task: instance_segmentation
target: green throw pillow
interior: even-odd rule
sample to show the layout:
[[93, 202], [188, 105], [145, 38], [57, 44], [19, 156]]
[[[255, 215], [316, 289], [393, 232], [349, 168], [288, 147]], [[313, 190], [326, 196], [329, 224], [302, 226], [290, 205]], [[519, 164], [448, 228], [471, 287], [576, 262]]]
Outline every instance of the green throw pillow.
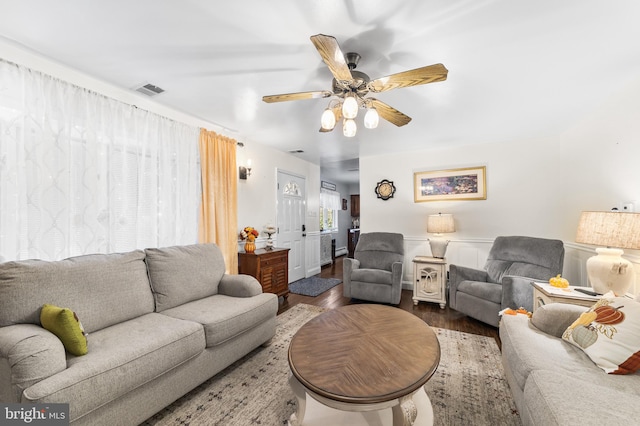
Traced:
[[43, 327], [57, 336], [62, 342], [65, 348], [69, 353], [79, 356], [84, 355], [88, 352], [87, 343], [87, 338], [83, 328], [75, 312], [67, 308], [62, 308], [52, 305], [44, 304], [41, 311], [40, 320]]

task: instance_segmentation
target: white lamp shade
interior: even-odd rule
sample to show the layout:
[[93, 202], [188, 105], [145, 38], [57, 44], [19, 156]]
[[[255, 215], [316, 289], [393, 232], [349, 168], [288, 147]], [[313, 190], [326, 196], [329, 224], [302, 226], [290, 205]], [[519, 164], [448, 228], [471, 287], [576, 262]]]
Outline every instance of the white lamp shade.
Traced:
[[366, 113], [364, 119], [364, 124], [365, 128], [371, 129], [375, 129], [378, 126], [379, 122], [379, 114], [378, 114], [376, 109], [374, 108], [369, 108]]
[[427, 219], [427, 232], [430, 233], [438, 234], [455, 232], [455, 226], [454, 219], [452, 214], [438, 214], [434, 215], [429, 215]]
[[357, 131], [357, 127], [356, 122], [352, 119], [345, 119], [343, 125], [343, 133], [345, 137], [351, 137], [355, 136]]
[[335, 116], [333, 112], [330, 108], [326, 108], [322, 114], [321, 119], [321, 127], [326, 130], [331, 130], [335, 127], [336, 121], [336, 120]]
[[618, 248], [640, 249], [640, 213], [621, 212], [609, 211], [584, 211], [581, 215], [577, 231], [576, 242], [594, 245]]
[[354, 95], [350, 94], [345, 97], [342, 109], [343, 116], [348, 119], [352, 119], [356, 117], [358, 112], [358, 103]]

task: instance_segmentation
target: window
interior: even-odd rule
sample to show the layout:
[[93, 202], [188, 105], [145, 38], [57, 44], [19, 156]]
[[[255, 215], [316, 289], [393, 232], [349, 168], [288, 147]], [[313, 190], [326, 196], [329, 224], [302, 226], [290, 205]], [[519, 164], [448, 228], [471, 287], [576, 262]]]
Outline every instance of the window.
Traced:
[[200, 170], [198, 162], [198, 128], [179, 123], [21, 66], [0, 59], [0, 207], [0, 254], [8, 260], [35, 258], [54, 260], [82, 254], [127, 251], [140, 248], [192, 243], [197, 240], [200, 193]]
[[322, 188], [321, 187], [320, 196], [320, 210], [319, 214], [320, 222], [320, 230], [338, 230], [338, 211], [342, 207], [340, 206], [341, 198], [340, 193]]

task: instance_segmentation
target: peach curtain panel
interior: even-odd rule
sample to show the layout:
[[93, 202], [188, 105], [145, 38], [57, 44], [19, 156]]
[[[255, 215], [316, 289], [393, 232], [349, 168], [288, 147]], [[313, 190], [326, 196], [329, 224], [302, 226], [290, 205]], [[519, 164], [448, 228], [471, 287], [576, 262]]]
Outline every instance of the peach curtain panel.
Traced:
[[199, 239], [200, 243], [214, 243], [218, 245], [223, 253], [227, 273], [234, 274], [238, 272], [237, 195], [237, 186], [236, 151], [237, 141], [205, 129], [201, 129], [199, 141], [201, 164], [202, 188], [202, 201], [200, 210]]

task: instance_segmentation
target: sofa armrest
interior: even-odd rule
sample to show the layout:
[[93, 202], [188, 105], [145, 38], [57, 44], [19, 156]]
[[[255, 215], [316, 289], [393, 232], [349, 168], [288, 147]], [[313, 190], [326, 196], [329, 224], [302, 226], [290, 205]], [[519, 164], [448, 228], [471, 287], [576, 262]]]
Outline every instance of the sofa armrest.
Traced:
[[584, 312], [590, 308], [587, 307], [562, 303], [551, 303], [537, 307], [531, 318], [531, 324], [544, 333], [560, 338], [566, 329]]
[[218, 288], [218, 293], [221, 294], [234, 297], [252, 297], [262, 293], [262, 286], [253, 276], [245, 274], [224, 274], [220, 282]]
[[533, 287], [531, 283], [536, 279], [526, 277], [512, 276], [504, 276], [502, 279], [502, 295], [501, 308], [504, 309], [508, 308], [517, 309], [521, 307], [529, 311], [533, 311]]
[[0, 328], [0, 400], [4, 402], [21, 402], [21, 396], [24, 389], [46, 378], [65, 370], [67, 366], [65, 349], [60, 339], [50, 332], [37, 325], [31, 324], [19, 324]]
[[351, 279], [352, 271], [359, 268], [360, 263], [358, 260], [351, 258], [345, 258], [343, 261], [343, 297], [352, 297], [351, 292]]

